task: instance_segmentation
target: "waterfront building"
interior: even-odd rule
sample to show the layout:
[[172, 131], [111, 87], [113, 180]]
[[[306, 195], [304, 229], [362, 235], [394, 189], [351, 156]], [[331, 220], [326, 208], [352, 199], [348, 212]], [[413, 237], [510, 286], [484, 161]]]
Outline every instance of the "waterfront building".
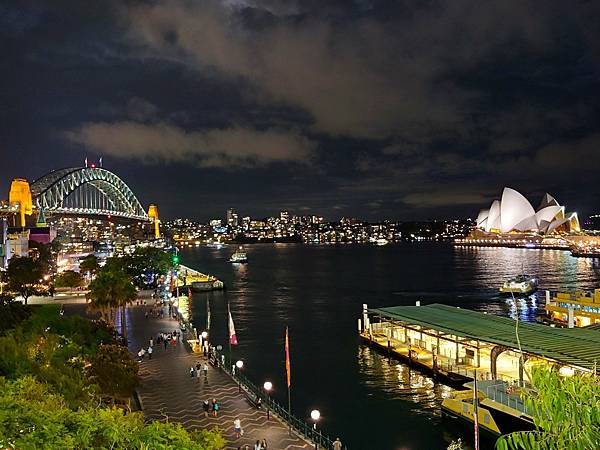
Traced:
[[402, 306], [372, 309], [367, 309], [365, 305], [360, 325], [360, 334], [363, 339], [423, 369], [445, 377], [457, 383], [473, 377], [476, 371], [480, 379], [524, 382], [524, 370], [530, 371], [533, 366], [541, 365], [555, 368], [564, 374], [571, 374], [576, 371], [587, 372], [594, 370], [600, 358], [600, 332], [592, 329], [574, 328], [561, 328], [532, 323], [519, 323], [519, 340], [516, 335], [515, 320], [507, 318], [439, 304], [423, 306]]
[[555, 198], [546, 193], [536, 211], [524, 196], [514, 189], [505, 187], [500, 200], [494, 200], [489, 209], [480, 210], [476, 221], [478, 229], [493, 233], [530, 232], [545, 234], [556, 232], [577, 232], [581, 231], [577, 213], [565, 213], [565, 207], [560, 205]]

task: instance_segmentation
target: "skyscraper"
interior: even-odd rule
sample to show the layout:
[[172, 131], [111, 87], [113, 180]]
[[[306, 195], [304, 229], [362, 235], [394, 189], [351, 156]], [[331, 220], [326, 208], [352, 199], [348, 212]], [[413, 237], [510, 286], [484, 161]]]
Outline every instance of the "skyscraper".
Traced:
[[227, 211], [227, 215], [226, 220], [227, 225], [231, 227], [235, 227], [238, 226], [238, 215], [235, 209], [230, 207]]

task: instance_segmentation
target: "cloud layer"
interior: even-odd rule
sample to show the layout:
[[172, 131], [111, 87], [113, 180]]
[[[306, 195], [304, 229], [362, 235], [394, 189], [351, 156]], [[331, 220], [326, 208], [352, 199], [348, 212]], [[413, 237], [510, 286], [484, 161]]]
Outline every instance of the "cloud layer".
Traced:
[[152, 162], [192, 162], [201, 167], [217, 167], [233, 169], [243, 167], [256, 167], [278, 162], [289, 162], [304, 163], [308, 161], [314, 148], [314, 143], [301, 135], [273, 129], [262, 131], [238, 127], [188, 132], [181, 128], [167, 123], [147, 124], [126, 121], [114, 123], [93, 123], [87, 124], [76, 130], [67, 132], [66, 136], [70, 141], [82, 145], [99, 153], [129, 159], [136, 159]]

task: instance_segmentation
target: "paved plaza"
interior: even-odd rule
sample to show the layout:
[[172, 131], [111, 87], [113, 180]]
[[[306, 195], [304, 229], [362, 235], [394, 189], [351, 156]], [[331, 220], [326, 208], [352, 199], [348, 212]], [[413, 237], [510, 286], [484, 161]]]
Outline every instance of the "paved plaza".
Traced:
[[[127, 318], [129, 349], [135, 354], [143, 347], [147, 348], [151, 337], [155, 340], [153, 358], [149, 360], [147, 354], [145, 359], [140, 365], [141, 386], [138, 390], [145, 416], [149, 419], [166, 420], [180, 422], [189, 430], [218, 428], [227, 440], [226, 449], [243, 449], [246, 444], [252, 449], [256, 440], [266, 439], [270, 450], [312, 449], [313, 445], [295, 435], [290, 436], [287, 426], [272, 417], [268, 422], [264, 408], [259, 410], [248, 401], [243, 393], [238, 393], [238, 385], [228, 375], [209, 365], [208, 382], [202, 374], [199, 378], [191, 378], [188, 370], [198, 362], [202, 364], [206, 362], [202, 355], [190, 352], [186, 346], [180, 342], [174, 347], [170, 343], [166, 348], [156, 343], [156, 336], [162, 332], [168, 333], [178, 329], [178, 322], [165, 314], [165, 318], [145, 317], [145, 306], [134, 306], [128, 307]], [[218, 417], [205, 417], [202, 406], [202, 401], [216, 398], [221, 406]], [[236, 439], [233, 427], [233, 420], [240, 418], [244, 434], [240, 439]]]

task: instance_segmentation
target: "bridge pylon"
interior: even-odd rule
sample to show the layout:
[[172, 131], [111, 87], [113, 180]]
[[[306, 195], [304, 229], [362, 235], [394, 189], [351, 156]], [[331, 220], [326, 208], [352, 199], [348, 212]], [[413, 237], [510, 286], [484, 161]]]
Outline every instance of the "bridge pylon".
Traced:
[[158, 208], [156, 204], [151, 204], [150, 206], [149, 204], [148, 217], [149, 217], [153, 220], [154, 224], [154, 235], [155, 239], [160, 239], [161, 237], [159, 225], [160, 223], [158, 212]]
[[25, 228], [26, 222], [25, 215], [31, 215], [33, 212], [33, 204], [30, 186], [26, 179], [20, 178], [16, 178], [11, 182], [11, 186], [9, 194], [9, 202], [11, 205], [18, 202], [20, 217], [20, 226]]

